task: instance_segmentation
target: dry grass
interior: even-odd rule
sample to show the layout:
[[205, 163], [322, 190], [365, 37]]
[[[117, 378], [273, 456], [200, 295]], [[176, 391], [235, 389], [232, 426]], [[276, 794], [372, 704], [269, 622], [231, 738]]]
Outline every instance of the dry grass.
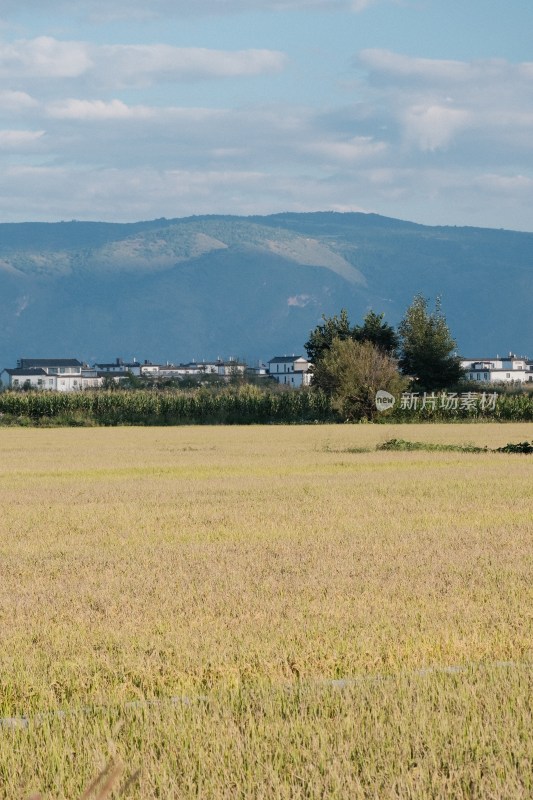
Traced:
[[529, 456], [443, 452], [354, 452], [395, 437], [428, 442], [497, 446], [533, 438], [532, 425], [468, 425], [49, 430], [0, 430], [0, 630], [0, 718], [27, 717], [28, 723], [0, 726], [0, 797], [21, 798], [39, 791], [46, 799], [77, 797], [111, 756], [143, 774], [128, 796], [141, 798], [337, 798], [530, 797], [532, 793], [533, 527], [531, 512], [533, 461]]
[[[134, 785], [140, 774], [139, 770], [129, 778], [121, 789], [119, 787], [119, 782], [123, 772], [123, 767], [120, 763], [116, 764], [111, 761], [90, 783], [81, 796], [80, 800], [106, 800], [116, 788], [121, 796], [125, 796], [129, 788]], [[36, 793], [28, 800], [43, 800], [42, 795]]]

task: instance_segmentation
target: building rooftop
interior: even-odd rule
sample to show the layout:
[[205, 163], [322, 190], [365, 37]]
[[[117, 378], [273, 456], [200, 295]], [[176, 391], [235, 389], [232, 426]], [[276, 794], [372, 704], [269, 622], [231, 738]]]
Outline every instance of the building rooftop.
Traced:
[[296, 356], [294, 355], [292, 356], [283, 356], [275, 357], [269, 360], [268, 364], [275, 363], [291, 363], [297, 360], [306, 360], [300, 355]]
[[57, 367], [59, 368], [64, 367], [75, 367], [80, 368], [84, 365], [82, 362], [76, 359], [32, 359], [22, 358], [18, 360], [18, 367], [23, 369], [34, 368]]
[[43, 368], [24, 368], [18, 367], [13, 369], [5, 369], [4, 371], [8, 374], [12, 376], [23, 376], [48, 375]]

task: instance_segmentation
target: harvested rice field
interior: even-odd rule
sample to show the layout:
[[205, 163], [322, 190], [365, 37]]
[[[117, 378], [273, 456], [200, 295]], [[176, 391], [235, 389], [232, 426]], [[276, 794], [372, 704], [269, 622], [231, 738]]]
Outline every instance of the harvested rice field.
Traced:
[[392, 452], [375, 448], [392, 437], [420, 442], [496, 447], [533, 439], [532, 424], [386, 425], [49, 429], [0, 429], [0, 797], [20, 800], [38, 792], [47, 800], [78, 797], [110, 759], [123, 764], [122, 786], [139, 769], [125, 795], [134, 798], [270, 799], [315, 798], [531, 798], [533, 791], [533, 456], [516, 454], [436, 451]]

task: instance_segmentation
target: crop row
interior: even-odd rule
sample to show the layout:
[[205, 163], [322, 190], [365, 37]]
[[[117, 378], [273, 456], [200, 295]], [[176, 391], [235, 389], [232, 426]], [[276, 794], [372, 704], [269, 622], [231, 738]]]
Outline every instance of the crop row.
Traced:
[[[441, 422], [461, 420], [485, 420], [523, 422], [533, 421], [533, 392], [529, 392], [521, 394], [496, 394], [494, 403], [483, 404], [478, 398], [474, 398], [470, 404], [458, 404], [457, 408], [442, 407], [441, 396], [436, 399], [440, 401], [433, 404], [427, 404], [422, 408], [402, 408], [400, 403], [392, 409], [380, 415], [378, 421], [389, 422]], [[445, 400], [447, 395], [442, 395]]]
[[328, 398], [322, 392], [264, 392], [252, 387], [243, 387], [239, 389], [216, 392], [203, 389], [190, 391], [90, 391], [75, 393], [37, 392], [3, 392], [0, 396], [0, 413], [12, 418], [23, 418], [35, 421], [60, 418], [67, 424], [75, 419], [81, 424], [84, 418], [97, 424], [111, 425], [134, 424], [242, 424], [278, 422], [293, 422], [326, 421], [332, 417]]
[[[114, 391], [99, 390], [74, 393], [44, 392], [17, 392], [7, 391], [0, 393], [0, 422], [45, 423], [49, 420], [60, 424], [135, 425], [190, 424], [250, 424], [342, 421], [331, 408], [329, 399], [322, 391], [310, 390], [279, 392], [262, 390], [256, 387], [246, 386], [214, 392], [209, 389], [153, 391], [136, 390]], [[393, 409], [376, 415], [374, 422], [441, 422], [463, 420], [485, 420], [527, 422], [533, 421], [533, 393], [517, 395], [499, 395], [494, 406], [482, 408], [479, 404], [455, 409], [427, 406], [423, 408], [402, 408], [398, 403]]]

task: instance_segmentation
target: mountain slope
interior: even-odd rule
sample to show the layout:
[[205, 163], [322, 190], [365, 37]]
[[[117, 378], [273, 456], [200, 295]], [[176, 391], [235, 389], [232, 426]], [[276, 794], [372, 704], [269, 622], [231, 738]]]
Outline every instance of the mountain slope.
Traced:
[[463, 354], [485, 356], [510, 349], [532, 353], [533, 234], [485, 229], [429, 227], [373, 215], [325, 212], [248, 218], [214, 216], [124, 224], [80, 223], [0, 225], [0, 293], [3, 301], [0, 322], [0, 369], [22, 356], [72, 355], [89, 360], [118, 356], [172, 360], [231, 355], [268, 358], [278, 353], [301, 352], [310, 329], [318, 323], [322, 313], [330, 315], [346, 306], [353, 322], [360, 320], [368, 308], [385, 312], [388, 320], [396, 325], [417, 291], [432, 298], [441, 294], [448, 321]]

